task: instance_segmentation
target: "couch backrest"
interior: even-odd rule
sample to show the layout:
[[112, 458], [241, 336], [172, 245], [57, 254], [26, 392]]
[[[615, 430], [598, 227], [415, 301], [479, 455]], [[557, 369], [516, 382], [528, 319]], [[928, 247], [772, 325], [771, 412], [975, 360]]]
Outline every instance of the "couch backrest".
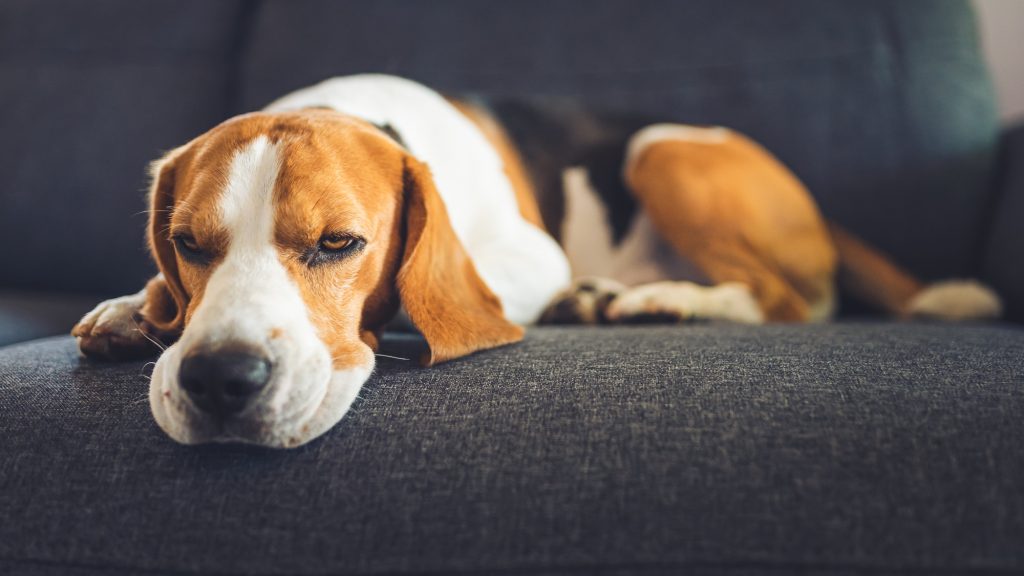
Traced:
[[0, 287], [65, 291], [118, 292], [137, 289], [153, 269], [144, 248], [146, 163], [223, 119], [227, 115], [234, 29], [242, 4], [228, 1], [206, 2], [97, 0], [86, 2], [46, 0], [6, 0], [0, 4], [0, 174]]
[[8, 176], [0, 193], [0, 286], [111, 291], [131, 290], [150, 269], [141, 247], [144, 165], [162, 150], [178, 145], [230, 114], [261, 107], [283, 93], [333, 75], [373, 71], [406, 75], [446, 91], [577, 96], [599, 105], [659, 114], [667, 121], [725, 124], [746, 132], [765, 143], [805, 180], [827, 214], [884, 248], [919, 275], [935, 277], [973, 273], [986, 208], [996, 130], [994, 100], [978, 45], [973, 15], [967, 0], [688, 0], [517, 0], [508, 2], [375, 0], [340, 2], [329, 0], [241, 2], [94, 2], [19, 0], [0, 5], [0, 99], [7, 129], [0, 131], [0, 172]]

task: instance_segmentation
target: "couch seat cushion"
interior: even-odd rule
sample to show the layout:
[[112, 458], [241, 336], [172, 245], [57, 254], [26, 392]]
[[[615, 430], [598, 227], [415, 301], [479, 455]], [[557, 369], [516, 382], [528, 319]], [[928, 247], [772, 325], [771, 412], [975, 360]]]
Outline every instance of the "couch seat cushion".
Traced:
[[[298, 450], [278, 451], [238, 446], [182, 447], [160, 433], [149, 414], [144, 363], [98, 364], [80, 360], [67, 336], [0, 349], [0, 571], [34, 574], [154, 573], [237, 574], [529, 573], [534, 574], [772, 574], [809, 570], [817, 574], [959, 573], [1024, 569], [1024, 330], [1002, 327], [864, 323], [815, 326], [693, 326], [531, 329], [525, 342], [429, 369], [384, 357], [351, 414], [325, 436]], [[409, 355], [418, 344], [405, 338], [386, 341], [388, 354]]]

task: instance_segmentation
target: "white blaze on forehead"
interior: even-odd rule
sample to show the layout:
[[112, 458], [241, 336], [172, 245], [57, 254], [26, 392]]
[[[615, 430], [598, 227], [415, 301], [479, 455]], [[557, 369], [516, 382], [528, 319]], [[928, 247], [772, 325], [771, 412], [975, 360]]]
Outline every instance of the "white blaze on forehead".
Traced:
[[281, 262], [274, 241], [275, 204], [274, 191], [281, 163], [279, 146], [260, 135], [244, 146], [232, 159], [226, 184], [218, 203], [219, 217], [228, 237], [227, 252], [207, 281], [204, 297], [184, 335], [186, 341], [193, 337], [203, 341], [231, 340], [261, 344], [271, 328], [284, 328], [291, 338], [302, 338], [313, 333], [299, 290]]
[[232, 248], [239, 246], [251, 248], [272, 246], [274, 221], [273, 194], [281, 162], [278, 145], [269, 141], [265, 136], [259, 136], [236, 154], [232, 162], [227, 183], [220, 204], [222, 223], [230, 231]]

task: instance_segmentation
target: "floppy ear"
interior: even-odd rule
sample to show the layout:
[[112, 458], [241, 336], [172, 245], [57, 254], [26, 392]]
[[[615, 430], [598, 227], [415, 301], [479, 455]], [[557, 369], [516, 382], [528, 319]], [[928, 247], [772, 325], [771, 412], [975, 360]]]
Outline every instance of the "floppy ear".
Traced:
[[170, 220], [174, 209], [177, 164], [183, 148], [178, 148], [154, 163], [151, 168], [152, 180], [150, 195], [149, 225], [147, 235], [151, 253], [161, 273], [146, 285], [146, 302], [141, 312], [142, 317], [158, 334], [171, 337], [178, 335], [184, 329], [184, 319], [188, 298], [181, 283], [174, 248], [169, 237]]
[[424, 164], [407, 155], [404, 161], [404, 183], [406, 240], [403, 259], [397, 278], [399, 296], [409, 317], [426, 339], [430, 351], [421, 361], [429, 366], [482, 350], [522, 340], [524, 330], [504, 317], [500, 300], [481, 279], [472, 262], [451, 226], [445, 206], [435, 187], [430, 171]]

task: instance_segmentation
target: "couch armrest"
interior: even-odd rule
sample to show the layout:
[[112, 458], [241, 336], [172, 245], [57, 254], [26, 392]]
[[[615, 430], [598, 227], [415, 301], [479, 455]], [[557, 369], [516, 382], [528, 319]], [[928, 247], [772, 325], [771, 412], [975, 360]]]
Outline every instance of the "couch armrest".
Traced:
[[988, 240], [983, 258], [983, 278], [993, 286], [1004, 300], [1007, 318], [1019, 322], [1024, 322], [1024, 121], [1005, 130], [1001, 138], [998, 164], [996, 172], [993, 211], [989, 220]]

